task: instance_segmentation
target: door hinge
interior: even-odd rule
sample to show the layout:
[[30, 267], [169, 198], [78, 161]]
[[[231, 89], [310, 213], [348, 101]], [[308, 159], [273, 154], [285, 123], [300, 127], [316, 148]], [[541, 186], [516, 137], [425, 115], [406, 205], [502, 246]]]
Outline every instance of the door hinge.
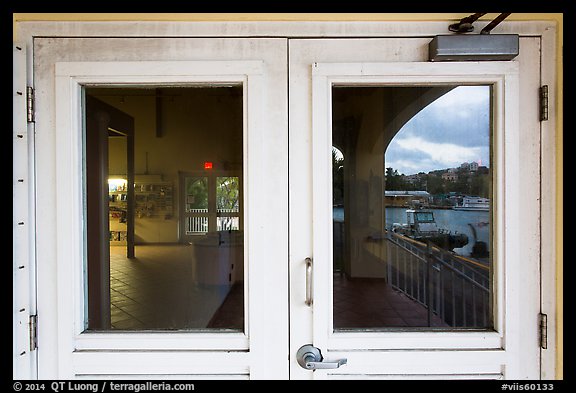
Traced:
[[547, 331], [548, 327], [547, 320], [547, 314], [540, 313], [539, 315], [540, 325], [540, 345], [541, 349], [547, 349]]
[[29, 325], [30, 345], [30, 351], [37, 349], [37, 315], [30, 315], [29, 320]]
[[544, 121], [548, 120], [548, 111], [549, 105], [548, 100], [548, 85], [544, 85], [540, 87], [540, 121]]
[[35, 101], [34, 90], [31, 86], [27, 86], [26, 91], [26, 95], [27, 117], [27, 123], [31, 123], [35, 121]]

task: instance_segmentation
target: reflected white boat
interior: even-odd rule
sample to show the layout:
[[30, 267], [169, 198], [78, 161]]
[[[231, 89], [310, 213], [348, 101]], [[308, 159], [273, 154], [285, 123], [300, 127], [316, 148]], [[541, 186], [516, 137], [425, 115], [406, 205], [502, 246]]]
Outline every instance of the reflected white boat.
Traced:
[[461, 205], [455, 206], [452, 208], [455, 210], [481, 211], [489, 211], [490, 205], [490, 199], [476, 196], [464, 196], [463, 200]]
[[407, 224], [394, 223], [392, 227], [392, 231], [425, 243], [429, 241], [447, 250], [452, 250], [455, 248], [460, 248], [468, 244], [468, 236], [462, 233], [452, 233], [448, 230], [440, 228], [435, 223], [434, 214], [431, 210], [409, 209], [406, 210], [407, 218]]

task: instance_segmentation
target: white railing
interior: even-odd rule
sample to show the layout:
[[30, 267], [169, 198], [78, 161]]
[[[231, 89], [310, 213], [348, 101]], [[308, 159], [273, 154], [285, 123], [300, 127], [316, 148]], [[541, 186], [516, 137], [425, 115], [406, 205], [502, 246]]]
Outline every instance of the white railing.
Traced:
[[187, 217], [186, 234], [188, 235], [192, 234], [207, 233], [208, 231], [208, 216], [194, 216], [192, 217]]
[[237, 208], [229, 209], [218, 208], [217, 211], [217, 213], [238, 213], [238, 209]]
[[[202, 213], [202, 215], [195, 215], [187, 217], [186, 228], [186, 235], [204, 234], [209, 232], [209, 222], [208, 209], [187, 209], [187, 213]], [[238, 209], [217, 209], [217, 214], [220, 214], [216, 218], [216, 231], [240, 230], [240, 221]]]
[[231, 216], [233, 217], [217, 217], [217, 229], [218, 231], [239, 230], [239, 217], [235, 216], [237, 217]]
[[429, 321], [433, 314], [439, 316], [448, 325], [454, 327], [468, 327], [487, 328], [492, 322], [490, 316], [491, 309], [489, 268], [481, 263], [468, 258], [462, 257], [430, 245], [426, 245], [409, 238], [388, 231], [387, 237], [388, 243], [388, 282], [392, 287], [428, 308]]

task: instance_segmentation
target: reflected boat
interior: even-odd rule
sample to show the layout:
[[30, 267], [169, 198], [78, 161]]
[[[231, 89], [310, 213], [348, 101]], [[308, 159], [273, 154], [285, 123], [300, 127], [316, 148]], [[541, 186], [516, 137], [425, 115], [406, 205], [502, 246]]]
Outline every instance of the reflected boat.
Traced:
[[489, 211], [490, 204], [490, 200], [488, 198], [484, 198], [476, 196], [465, 196], [463, 199], [462, 204], [453, 207], [454, 210], [477, 211]]
[[394, 223], [391, 228], [392, 232], [403, 235], [424, 243], [430, 242], [444, 249], [452, 251], [455, 248], [460, 248], [468, 244], [469, 239], [466, 234], [454, 232], [438, 227], [435, 220], [433, 211], [424, 209], [406, 209], [407, 219], [407, 224]]

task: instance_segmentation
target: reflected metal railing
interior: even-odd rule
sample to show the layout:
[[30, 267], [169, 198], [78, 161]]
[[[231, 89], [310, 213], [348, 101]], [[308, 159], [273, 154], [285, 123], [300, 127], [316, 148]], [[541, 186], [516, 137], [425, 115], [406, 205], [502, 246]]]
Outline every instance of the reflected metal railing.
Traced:
[[488, 328], [492, 325], [491, 315], [490, 268], [478, 261], [455, 254], [439, 248], [430, 243], [426, 244], [396, 233], [387, 230], [387, 268], [388, 284], [428, 309], [428, 321], [430, 327], [433, 315], [439, 316], [448, 326], [460, 327]]

